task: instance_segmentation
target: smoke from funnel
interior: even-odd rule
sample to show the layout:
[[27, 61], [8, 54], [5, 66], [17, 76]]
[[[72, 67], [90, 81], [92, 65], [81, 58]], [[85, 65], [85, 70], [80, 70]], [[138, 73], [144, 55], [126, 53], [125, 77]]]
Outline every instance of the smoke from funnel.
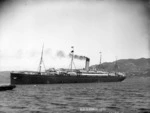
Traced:
[[[82, 60], [89, 59], [89, 58], [85, 56], [75, 55], [73, 57], [75, 59]], [[69, 54], [69, 57], [72, 57], [72, 55], [73, 54]]]
[[[73, 58], [76, 59], [81, 60], [85, 60], [85, 70], [88, 71], [89, 71], [89, 68], [90, 58], [89, 58], [85, 56], [74, 55]], [[71, 58], [73, 54], [69, 54], [69, 55]]]
[[58, 52], [57, 50], [56, 56], [60, 58], [64, 58], [65, 57], [65, 53], [63, 51], [59, 50]]

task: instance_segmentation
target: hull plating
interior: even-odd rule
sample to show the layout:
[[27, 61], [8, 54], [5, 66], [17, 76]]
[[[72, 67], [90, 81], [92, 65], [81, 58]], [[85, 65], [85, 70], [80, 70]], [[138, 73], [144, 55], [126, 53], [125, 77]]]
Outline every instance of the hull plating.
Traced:
[[126, 78], [122, 76], [74, 76], [54, 75], [56, 76], [52, 75], [31, 75], [25, 74], [15, 73], [11, 73], [11, 84], [51, 84], [66, 83], [85, 83], [100, 82], [120, 82], [124, 80]]

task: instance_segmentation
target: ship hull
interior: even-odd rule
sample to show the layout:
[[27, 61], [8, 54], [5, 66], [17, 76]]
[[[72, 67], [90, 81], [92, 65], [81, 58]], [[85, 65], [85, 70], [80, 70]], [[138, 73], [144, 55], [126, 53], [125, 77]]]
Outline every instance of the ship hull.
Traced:
[[19, 85], [28, 84], [55, 84], [62, 83], [60, 84], [67, 83], [85, 83], [102, 82], [120, 82], [124, 80], [125, 78], [126, 77], [120, 76], [84, 76], [86, 75], [82, 76], [76, 76], [60, 75], [37, 75], [39, 74], [35, 75], [25, 74], [15, 73], [11, 73], [11, 84], [21, 84]]

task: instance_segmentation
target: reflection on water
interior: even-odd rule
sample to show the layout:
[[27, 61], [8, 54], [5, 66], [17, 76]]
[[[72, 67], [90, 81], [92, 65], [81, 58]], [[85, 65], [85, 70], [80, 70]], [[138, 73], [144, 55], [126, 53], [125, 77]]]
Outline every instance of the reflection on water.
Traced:
[[0, 92], [0, 113], [35, 113], [74, 113], [85, 112], [92, 113], [90, 112], [103, 113], [109, 113], [107, 112], [116, 113], [146, 113], [150, 112], [149, 105], [150, 107], [150, 89], [149, 91], [150, 85], [150, 78], [146, 78], [140, 77], [142, 78], [129, 78], [122, 82], [112, 83], [96, 83], [74, 84], [61, 84], [39, 85], [18, 85], [17, 88], [11, 91]]

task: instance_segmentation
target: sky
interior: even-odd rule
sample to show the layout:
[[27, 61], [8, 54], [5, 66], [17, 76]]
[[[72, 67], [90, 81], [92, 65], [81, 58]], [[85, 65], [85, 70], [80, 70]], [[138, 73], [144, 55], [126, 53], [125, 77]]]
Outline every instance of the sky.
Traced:
[[[70, 63], [71, 59], [70, 60], [69, 54], [71, 50], [71, 46], [74, 46], [74, 54], [82, 56], [90, 57], [90, 65], [99, 64], [100, 60], [100, 51], [102, 54], [102, 62], [111, 62], [117, 59], [125, 59], [150, 58], [150, 32], [149, 34], [150, 26], [150, 4], [148, 0], [144, 2], [137, 0], [97, 0], [74, 0], [76, 1], [62, 0], [63, 1], [58, 0], [54, 1], [55, 0], [27, 0], [21, 1], [17, 0], [11, 1], [5, 1], [0, 3], [0, 71], [9, 70], [31, 70], [35, 71], [38, 70], [41, 54], [43, 44], [44, 44], [43, 59], [46, 68], [69, 68]], [[75, 68], [85, 68], [85, 60], [74, 59]]]

